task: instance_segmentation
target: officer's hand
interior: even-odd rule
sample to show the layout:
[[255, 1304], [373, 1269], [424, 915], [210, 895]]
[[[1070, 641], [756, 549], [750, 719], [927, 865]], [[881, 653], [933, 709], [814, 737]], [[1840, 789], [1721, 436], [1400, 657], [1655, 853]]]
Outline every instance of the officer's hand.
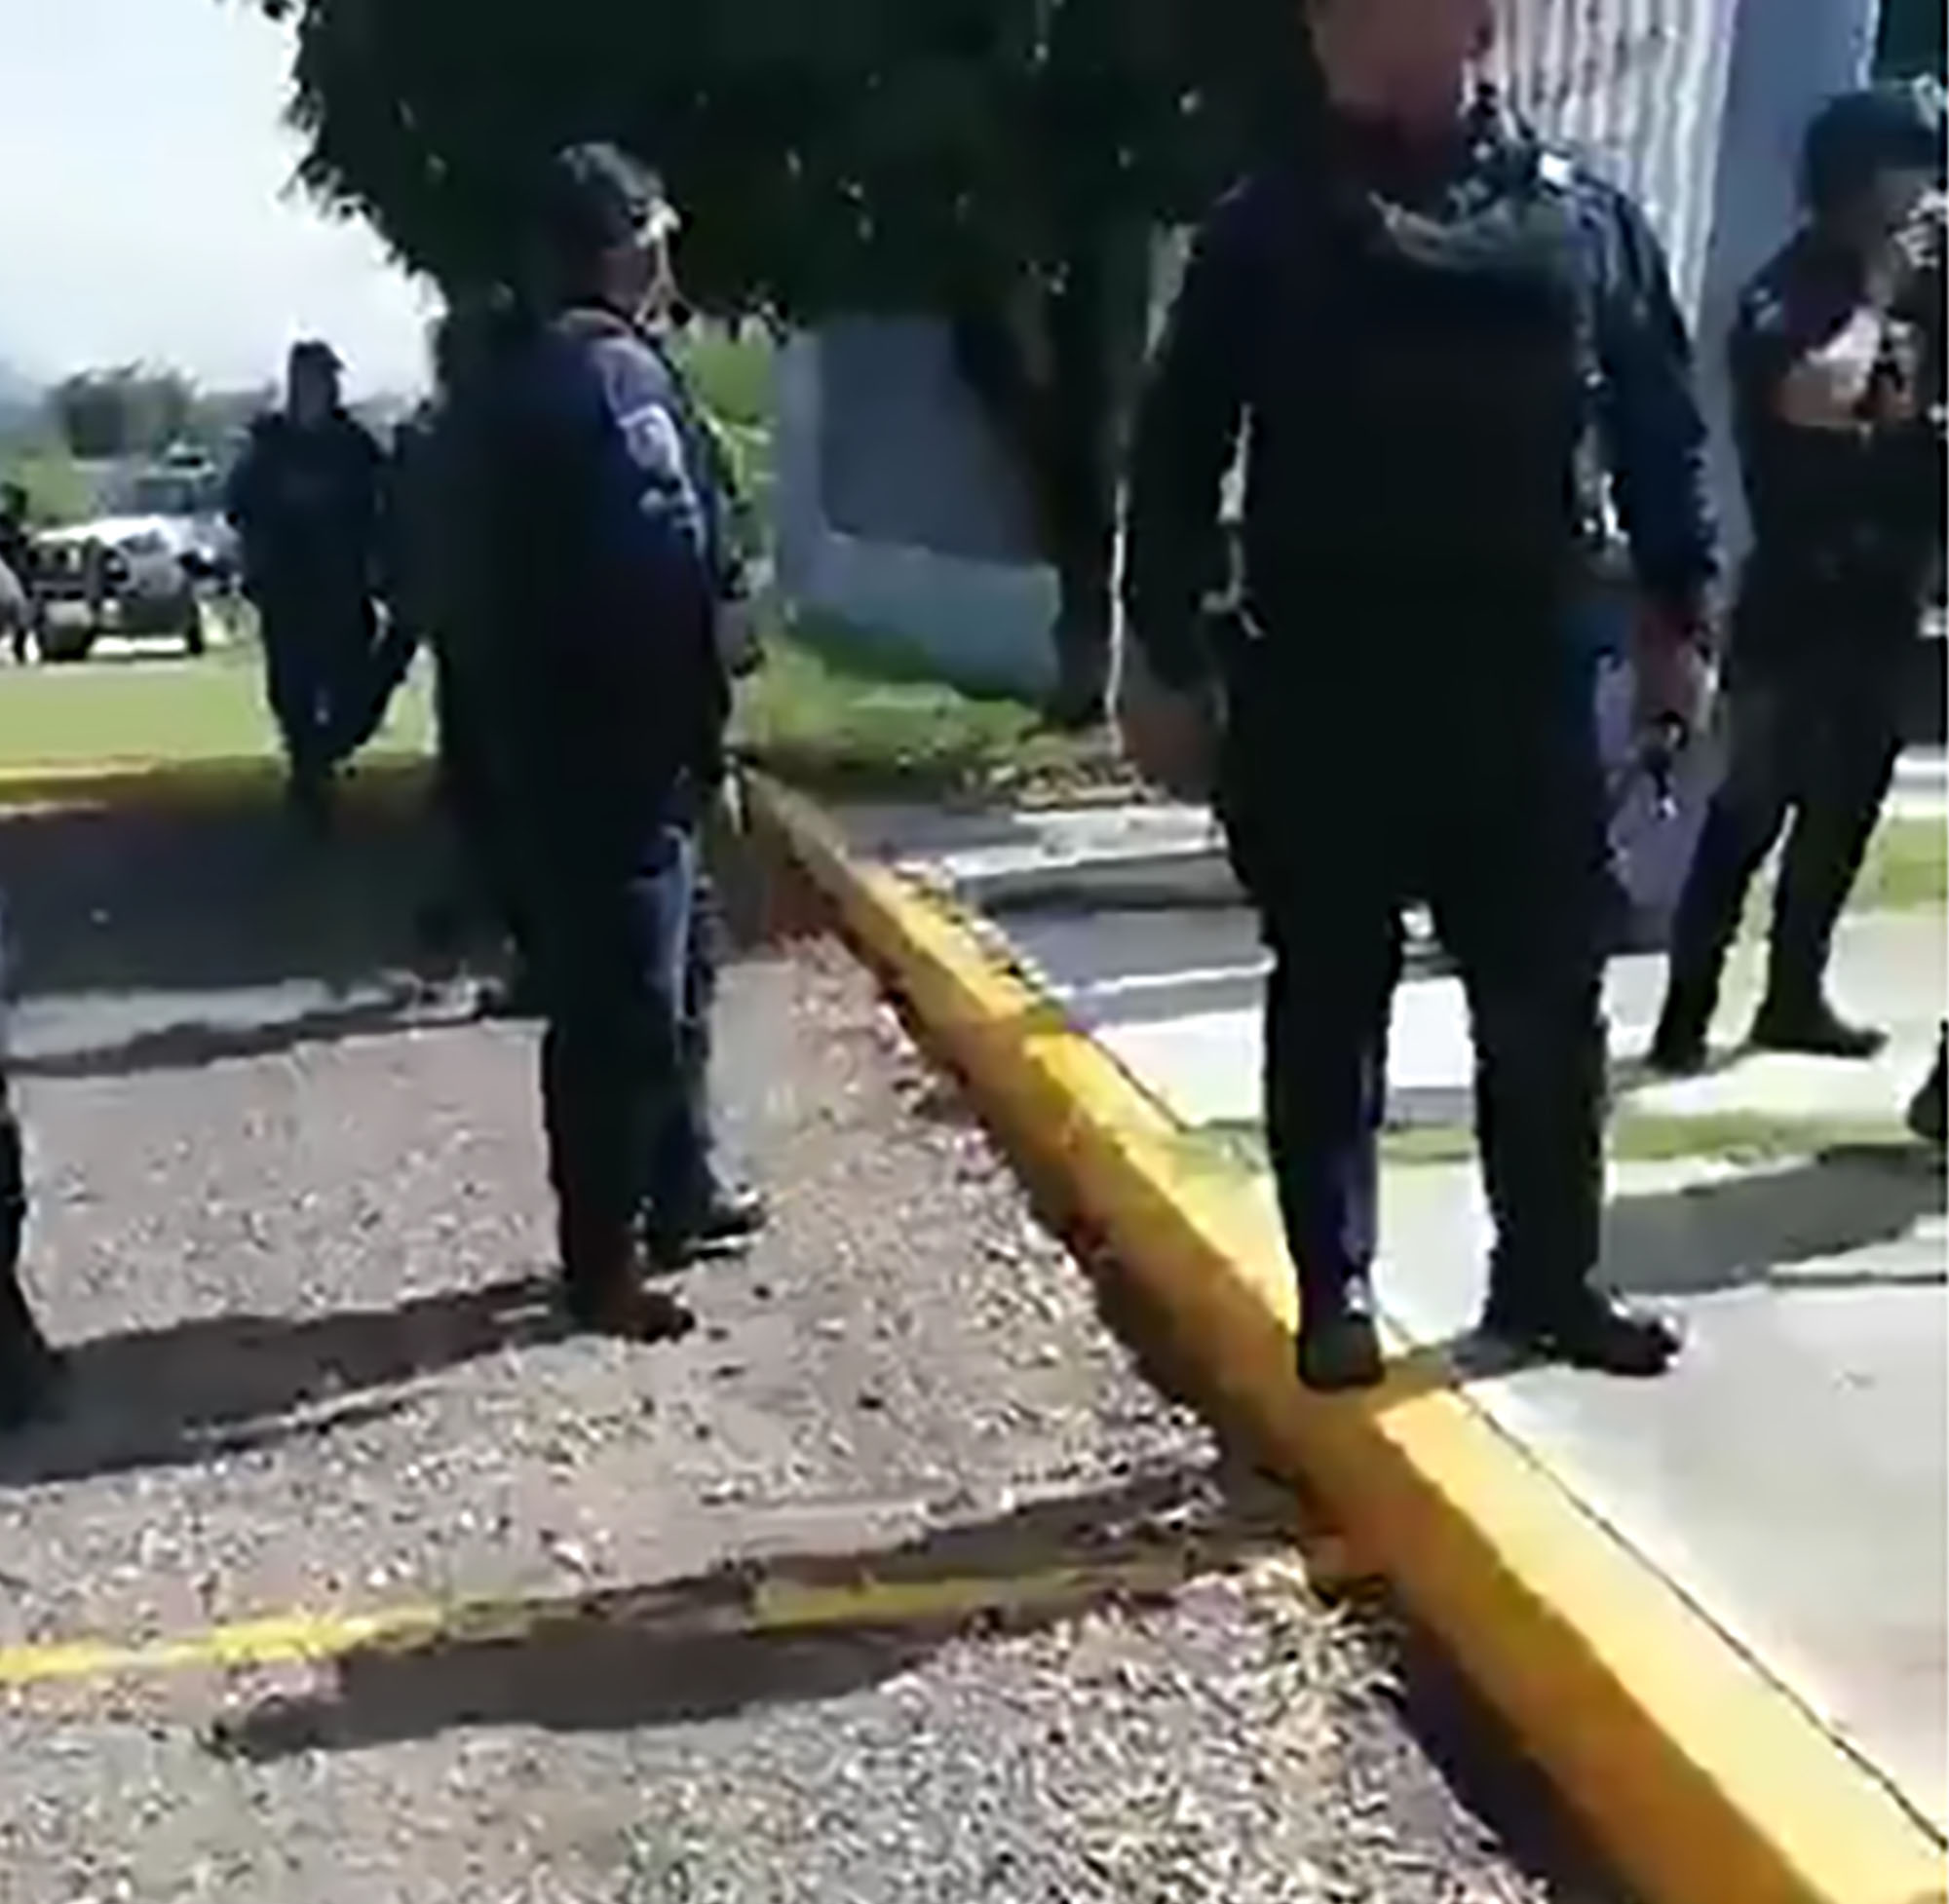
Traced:
[[1159, 683], [1133, 652], [1125, 652], [1114, 690], [1114, 719], [1125, 755], [1145, 781], [1179, 799], [1198, 801], [1209, 798], [1215, 781], [1218, 736], [1217, 712], [1212, 697], [1204, 692], [1175, 690]]
[[1639, 613], [1632, 655], [1636, 727], [1642, 735], [1669, 735], [1682, 744], [1701, 735], [1709, 718], [1715, 676], [1700, 619], [1649, 605]]
[[735, 765], [726, 770], [714, 788], [709, 817], [709, 825], [726, 839], [740, 839], [746, 833], [747, 818], [743, 777]]

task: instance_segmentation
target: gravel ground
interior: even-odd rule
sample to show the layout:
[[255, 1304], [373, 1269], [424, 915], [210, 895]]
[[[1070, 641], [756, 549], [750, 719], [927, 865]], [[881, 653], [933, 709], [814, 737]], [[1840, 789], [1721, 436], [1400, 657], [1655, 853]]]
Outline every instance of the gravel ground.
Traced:
[[[52, 1331], [77, 1348], [73, 1418], [0, 1452], [0, 1644], [96, 1633], [132, 1639], [303, 1606], [365, 1608], [463, 1592], [566, 1602], [590, 1589], [701, 1582], [724, 1562], [1002, 1580], [1142, 1544], [1212, 1556], [1181, 1591], [968, 1627], [730, 1636], [564, 1617], [522, 1640], [296, 1667], [76, 1682], [0, 1696], [0, 1904], [569, 1904], [1295, 1900], [1297, 1904], [1583, 1904], [1532, 1783], [1510, 1771], [1372, 1620], [1321, 1610], [1280, 1564], [1224, 1558], [1283, 1509], [1231, 1484], [1204, 1429], [1149, 1389], [1097, 1318], [1088, 1285], [856, 969], [819, 939], [748, 953], [728, 973], [719, 1076], [733, 1150], [759, 1162], [781, 1219], [748, 1263], [698, 1269], [685, 1281], [706, 1327], [680, 1347], [646, 1350], [563, 1338], [549, 1309], [530, 1031], [439, 1022], [414, 1009], [334, 1022], [305, 988], [392, 999], [397, 932], [352, 932], [346, 895], [394, 917], [414, 858], [338, 886], [328, 933], [270, 872], [260, 833], [203, 824], [0, 841], [37, 973], [23, 1091], [39, 1165], [34, 1282]], [[113, 954], [76, 923], [112, 911]]]

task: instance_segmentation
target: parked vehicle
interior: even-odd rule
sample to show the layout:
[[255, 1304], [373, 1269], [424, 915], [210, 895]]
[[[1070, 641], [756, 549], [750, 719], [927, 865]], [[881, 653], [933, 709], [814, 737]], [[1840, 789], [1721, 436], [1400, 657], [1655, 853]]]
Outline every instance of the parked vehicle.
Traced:
[[35, 642], [44, 661], [60, 662], [86, 660], [101, 633], [178, 637], [187, 655], [202, 655], [207, 639], [199, 585], [205, 561], [189, 526], [177, 517], [144, 515], [106, 517], [43, 533], [35, 538], [31, 590]]

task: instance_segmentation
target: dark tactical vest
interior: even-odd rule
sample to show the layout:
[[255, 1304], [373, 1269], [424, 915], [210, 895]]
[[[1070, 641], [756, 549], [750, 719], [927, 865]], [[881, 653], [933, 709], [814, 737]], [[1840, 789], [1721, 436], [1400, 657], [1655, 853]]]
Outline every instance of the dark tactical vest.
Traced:
[[1413, 601], [1470, 590], [1529, 601], [1565, 598], [1587, 555], [1601, 510], [1591, 437], [1597, 365], [1592, 276], [1580, 236], [1568, 164], [1530, 145], [1498, 149], [1435, 209], [1411, 209], [1352, 185], [1303, 192], [1297, 239], [1279, 248], [1275, 308], [1289, 332], [1262, 339], [1263, 398], [1254, 429], [1266, 438], [1271, 483], [1280, 520], [1247, 536], [1251, 593], [1267, 582], [1309, 621], [1318, 616], [1318, 589], [1333, 580]]

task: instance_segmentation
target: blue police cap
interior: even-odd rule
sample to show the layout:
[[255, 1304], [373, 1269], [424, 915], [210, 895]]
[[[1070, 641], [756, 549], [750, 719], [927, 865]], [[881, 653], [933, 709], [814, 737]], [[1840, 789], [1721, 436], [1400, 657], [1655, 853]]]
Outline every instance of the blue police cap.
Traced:
[[1830, 206], [1866, 188], [1878, 172], [1896, 170], [1925, 171], [1940, 183], [1944, 175], [1944, 115], [1941, 90], [1930, 80], [1882, 84], [1831, 98], [1816, 114], [1807, 130], [1802, 152], [1802, 190], [1807, 203], [1816, 208]]
[[546, 234], [558, 248], [576, 253], [593, 253], [630, 244], [668, 238], [677, 227], [678, 217], [658, 172], [607, 141], [569, 145], [553, 156], [543, 180], [542, 214]]

